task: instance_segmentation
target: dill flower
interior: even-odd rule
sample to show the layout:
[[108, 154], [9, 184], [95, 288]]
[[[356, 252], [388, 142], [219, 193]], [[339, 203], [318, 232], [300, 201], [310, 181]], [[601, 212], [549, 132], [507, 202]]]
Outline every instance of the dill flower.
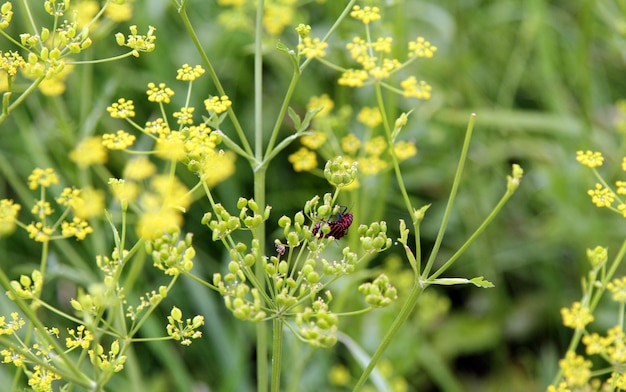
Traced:
[[193, 113], [195, 109], [196, 108], [190, 107], [183, 107], [180, 111], [176, 112], [174, 112], [173, 117], [177, 119], [177, 123], [180, 125], [189, 125], [193, 124]]
[[373, 156], [378, 156], [387, 150], [387, 142], [383, 136], [377, 136], [367, 141], [364, 148], [367, 153]]
[[167, 88], [165, 83], [161, 83], [157, 86], [155, 83], [151, 82], [148, 85], [148, 89], [146, 93], [150, 102], [154, 102], [161, 103], [161, 102], [169, 104], [172, 100], [170, 98], [174, 95], [174, 91], [168, 87]]
[[20, 204], [14, 204], [13, 200], [6, 199], [2, 199], [0, 202], [0, 236], [9, 234], [13, 232], [16, 228], [17, 216], [21, 208]]
[[150, 161], [148, 157], [142, 155], [128, 161], [125, 167], [124, 172], [124, 177], [128, 179], [141, 181], [153, 175], [156, 171], [156, 166]]
[[309, 171], [317, 167], [317, 158], [315, 153], [304, 147], [301, 147], [299, 150], [289, 155], [288, 160], [292, 163], [293, 167], [296, 172]]
[[422, 37], [419, 37], [414, 41], [409, 42], [408, 47], [410, 56], [414, 56], [420, 58], [432, 58], [434, 54], [437, 50], [437, 47], [432, 45]]
[[341, 139], [341, 147], [344, 152], [348, 154], [354, 154], [358, 151], [361, 146], [361, 141], [354, 133], [350, 133]]
[[219, 151], [214, 151], [206, 156], [202, 161], [200, 171], [202, 180], [206, 182], [209, 187], [212, 187], [232, 176], [235, 172], [235, 168], [236, 154], [231, 151], [225, 151], [221, 150]]
[[118, 118], [122, 119], [131, 118], [135, 116], [135, 109], [133, 100], [127, 100], [124, 98], [119, 98], [117, 102], [114, 103], [110, 106], [105, 109], [109, 112], [112, 118]]
[[193, 81], [198, 78], [205, 73], [205, 70], [199, 65], [194, 66], [193, 69], [189, 64], [184, 64], [181, 68], [177, 70], [177, 75], [175, 79], [185, 81]]
[[356, 4], [351, 11], [350, 16], [358, 20], [367, 25], [371, 22], [376, 21], [381, 19], [380, 10], [378, 7], [373, 7], [367, 6], [362, 8]]
[[370, 157], [363, 157], [358, 159], [359, 169], [363, 174], [368, 175], [375, 175], [387, 168], [387, 162], [381, 159], [377, 156], [372, 156]]
[[89, 137], [80, 142], [69, 154], [70, 160], [82, 167], [86, 167], [97, 164], [103, 164], [107, 162], [108, 158], [108, 152], [102, 143], [102, 137], [98, 136], [92, 136], [94, 137]]
[[576, 160], [580, 163], [590, 168], [594, 168], [597, 167], [602, 166], [604, 159], [601, 152], [593, 152], [588, 150], [586, 151], [576, 151]]
[[570, 387], [583, 386], [588, 382], [591, 377], [591, 369], [592, 363], [581, 356], [577, 355], [573, 351], [568, 351], [565, 357], [559, 361], [559, 366], [562, 370], [567, 383]]
[[612, 294], [613, 300], [617, 302], [626, 303], [626, 276], [620, 278], [616, 278], [612, 281], [608, 283], [606, 287]]
[[313, 150], [315, 150], [319, 148], [325, 143], [327, 139], [327, 135], [323, 132], [317, 131], [313, 131], [309, 134], [301, 137], [301, 143], [305, 146]]
[[323, 94], [320, 96], [312, 96], [309, 101], [307, 105], [307, 110], [315, 110], [321, 108], [321, 110], [316, 114], [316, 118], [325, 117], [331, 112], [334, 107], [334, 101], [330, 98], [328, 94]]
[[418, 81], [413, 75], [400, 83], [403, 90], [403, 97], [410, 97], [427, 100], [431, 98], [432, 87], [424, 81]]
[[29, 238], [33, 239], [37, 242], [45, 242], [49, 241], [54, 231], [51, 227], [46, 226], [41, 222], [37, 222], [35, 223], [31, 223], [25, 228], [29, 235]]
[[319, 57], [325, 57], [326, 53], [325, 50], [328, 46], [327, 42], [323, 42], [318, 38], [305, 37], [302, 41], [297, 47], [298, 51], [304, 55], [309, 59]]
[[[19, 53], [15, 51], [9, 51], [4, 53], [0, 58], [0, 70], [6, 71], [9, 76], [14, 76], [17, 74], [17, 70], [24, 67], [26, 63]], [[2, 54], [1, 50], [0, 54]]]
[[417, 148], [414, 142], [408, 141], [398, 141], [394, 146], [394, 151], [398, 159], [402, 161], [414, 156], [417, 154]]
[[585, 326], [593, 321], [594, 317], [588, 307], [582, 307], [581, 303], [577, 301], [573, 303], [571, 308], [562, 308], [561, 313], [563, 321], [564, 326], [569, 327], [575, 329], [584, 329]]
[[35, 168], [28, 178], [29, 184], [29, 188], [32, 190], [36, 189], [39, 186], [45, 188], [49, 187], [54, 184], [58, 184], [59, 180], [56, 174], [52, 168], [47, 168], [45, 169]]
[[363, 86], [365, 81], [368, 79], [368, 75], [367, 71], [363, 70], [347, 69], [349, 70], [344, 71], [338, 81], [338, 84], [341, 85], [351, 87], [359, 87]]
[[363, 107], [357, 115], [357, 121], [369, 127], [370, 128], [374, 128], [382, 123], [382, 116], [378, 108], [379, 107]]
[[588, 195], [592, 197], [592, 202], [598, 207], [610, 207], [615, 199], [615, 194], [609, 189], [602, 186], [602, 185], [598, 183], [595, 185], [595, 189], [588, 190]]
[[213, 96], [208, 99], [204, 100], [205, 107], [208, 112], [215, 112], [216, 114], [220, 114], [228, 110], [228, 108], [232, 106], [232, 102], [230, 101], [228, 96], [220, 96], [222, 97]]
[[114, 2], [109, 2], [105, 11], [105, 16], [114, 22], [119, 23], [124, 22], [130, 20], [133, 15], [133, 7], [130, 2], [126, 2], [122, 4], [117, 4]]
[[136, 137], [122, 130], [118, 130], [115, 134], [104, 134], [102, 137], [102, 145], [107, 148], [113, 150], [123, 150], [131, 146], [135, 142]]

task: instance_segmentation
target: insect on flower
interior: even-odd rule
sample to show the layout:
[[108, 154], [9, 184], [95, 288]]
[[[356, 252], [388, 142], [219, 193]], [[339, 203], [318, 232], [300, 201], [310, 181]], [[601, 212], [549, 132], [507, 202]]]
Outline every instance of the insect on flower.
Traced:
[[[332, 221], [326, 222], [330, 228], [330, 230], [327, 234], [321, 233], [320, 238], [332, 237], [336, 239], [339, 239], [346, 235], [349, 227], [352, 223], [353, 219], [353, 215], [350, 211], [346, 213], [347, 208], [343, 206], [343, 209], [336, 214], [337, 218]], [[319, 222], [315, 224], [312, 230], [312, 235], [317, 235], [324, 222]]]

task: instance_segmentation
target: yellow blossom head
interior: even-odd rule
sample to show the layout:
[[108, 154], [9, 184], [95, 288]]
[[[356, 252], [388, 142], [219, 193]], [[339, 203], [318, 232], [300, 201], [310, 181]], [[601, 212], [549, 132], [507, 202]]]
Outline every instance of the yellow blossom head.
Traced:
[[301, 147], [299, 150], [289, 155], [288, 160], [293, 165], [295, 172], [305, 171], [309, 171], [317, 167], [317, 158], [315, 153], [304, 147]]
[[102, 137], [98, 136], [93, 136], [85, 139], [78, 144], [75, 149], [70, 152], [69, 155], [70, 160], [76, 163], [81, 167], [87, 167], [96, 164], [105, 164], [108, 159], [108, 152], [102, 143]]

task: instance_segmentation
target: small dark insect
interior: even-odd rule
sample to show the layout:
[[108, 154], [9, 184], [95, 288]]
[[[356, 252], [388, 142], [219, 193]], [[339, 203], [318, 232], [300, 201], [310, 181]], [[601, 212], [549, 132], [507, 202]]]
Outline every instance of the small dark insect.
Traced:
[[[345, 213], [346, 209], [344, 206], [344, 210], [337, 213], [337, 217], [334, 221], [325, 222], [330, 226], [330, 230], [327, 234], [321, 233], [320, 238], [324, 238], [332, 236], [336, 239], [339, 239], [346, 235], [349, 227], [352, 223], [353, 219], [353, 214], [350, 212]], [[319, 222], [315, 224], [312, 230], [312, 234], [315, 235], [318, 233], [323, 223], [324, 222]]]

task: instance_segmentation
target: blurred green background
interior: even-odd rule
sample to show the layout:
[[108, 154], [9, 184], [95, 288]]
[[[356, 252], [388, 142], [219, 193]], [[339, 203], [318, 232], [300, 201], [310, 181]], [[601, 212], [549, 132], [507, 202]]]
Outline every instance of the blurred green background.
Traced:
[[[419, 154], [402, 165], [404, 177], [415, 205], [432, 203], [422, 226], [425, 257], [436, 235], [453, 178], [470, 112], [478, 115], [465, 173], [440, 257], [450, 256], [483, 220], [502, 193], [512, 163], [519, 163], [526, 171], [521, 187], [503, 212], [446, 276], [472, 277], [482, 275], [497, 286], [491, 290], [472, 287], [430, 288], [386, 354], [383, 374], [390, 383], [410, 391], [542, 391], [552, 378], [572, 332], [561, 326], [559, 309], [580, 297], [580, 277], [587, 272], [585, 249], [603, 245], [613, 256], [626, 233], [622, 218], [593, 206], [586, 192], [595, 182], [590, 171], [574, 161], [577, 149], [602, 151], [607, 159], [602, 171], [610, 182], [619, 178], [625, 138], [616, 125], [621, 117], [615, 103], [626, 97], [626, 4], [622, 1], [468, 0], [428, 1], [382, 1], [381, 35], [394, 37], [399, 58], [407, 42], [421, 35], [439, 48], [434, 58], [412, 67], [417, 77], [433, 85], [433, 98], [427, 102], [395, 98], [395, 114], [415, 108], [403, 137], [417, 142]], [[127, 31], [127, 25], [136, 24], [144, 32], [149, 24], [157, 28], [157, 50], [136, 59], [78, 68], [68, 77], [66, 94], [51, 98], [35, 94], [0, 127], [0, 152], [3, 163], [0, 175], [0, 197], [28, 203], [29, 194], [14, 186], [16, 177], [25, 180], [34, 167], [56, 167], [65, 185], [82, 183], [82, 175], [67, 158], [67, 153], [86, 135], [114, 132], [123, 125], [107, 116], [105, 108], [120, 97], [136, 100], [138, 120], [156, 115], [156, 108], [143, 100], [148, 82], [173, 84], [179, 66], [201, 62], [170, 1], [137, 0], [131, 22], [110, 28], [110, 32]], [[170, 305], [182, 307], [185, 314], [203, 314], [206, 319], [204, 337], [187, 348], [174, 343], [139, 344], [130, 360], [139, 362], [142, 374], [122, 374], [111, 383], [110, 390], [122, 390], [128, 378], [141, 379], [149, 391], [254, 391], [254, 326], [234, 320], [218, 295], [184, 278], [144, 330], [142, 336], [161, 336]], [[249, 31], [228, 32], [216, 21], [223, 9], [213, 1], [190, 0], [188, 7], [194, 25], [246, 130], [253, 122], [252, 35]], [[94, 223], [97, 233], [83, 242], [68, 241], [53, 244], [46, 299], [64, 308], [77, 289], [95, 279], [94, 255], [111, 253], [112, 241], [104, 223]], [[303, 391], [350, 389], [331, 384], [328, 376], [339, 364], [350, 370], [353, 378], [359, 376], [358, 365], [343, 342], [328, 350], [313, 350], [294, 340], [287, 331], [285, 385]], [[329, 184], [310, 174], [295, 174], [286, 157], [300, 146], [296, 142], [273, 162], [268, 173], [268, 198], [274, 222], [283, 214], [293, 216], [311, 196], [331, 191]], [[372, 88], [350, 89], [336, 85], [337, 73], [315, 62], [302, 77], [291, 105], [301, 113], [311, 96], [328, 93], [338, 106], [350, 106], [355, 111], [375, 104]], [[265, 40], [265, 120], [269, 130], [291, 73], [288, 57], [274, 49], [278, 39], [292, 48], [298, 41], [290, 27], [280, 36]], [[205, 200], [198, 200], [187, 213], [184, 229], [195, 233], [196, 271], [207, 278], [224, 268], [226, 258], [199, 220], [209, 207]], [[399, 307], [342, 320], [341, 330], [371, 354]], [[0, 241], [0, 267], [14, 278], [37, 267], [39, 251], [22, 231]], [[391, 239], [397, 237], [397, 219], [408, 219], [392, 179], [383, 174], [368, 186], [390, 188], [351, 208], [362, 215], [373, 205], [382, 206], [381, 217], [389, 223]], [[327, 1], [324, 5], [306, 1], [298, 8], [292, 24], [311, 23], [314, 36], [323, 36], [345, 6], [345, 1]], [[246, 163], [239, 158], [237, 175], [215, 188], [215, 198], [233, 210], [238, 196], [252, 197], [252, 175]], [[410, 266], [395, 247], [371, 263], [372, 269], [386, 268], [405, 296], [402, 283]], [[331, 40], [328, 57], [346, 65], [351, 64], [344, 46], [360, 26], [349, 20]], [[148, 258], [132, 267], [143, 271], [132, 296], [157, 288], [164, 278]], [[100, 58], [120, 54], [111, 33], [95, 40], [91, 57]], [[338, 303], [347, 310], [358, 306], [349, 294], [359, 282], [357, 278], [338, 288]], [[206, 76], [194, 88], [198, 110], [204, 97], [217, 92]], [[615, 322], [612, 307], [600, 308], [595, 326], [600, 329]], [[107, 170], [119, 177], [127, 156], [112, 152]], [[9, 385], [13, 368], [0, 365], [0, 385]], [[179, 87], [173, 107], [181, 106], [185, 95]], [[106, 179], [93, 175], [94, 186], [105, 188]], [[0, 306], [4, 315], [12, 305], [2, 296]], [[6, 39], [0, 39], [0, 50], [14, 49]], [[293, 132], [286, 122], [282, 136]], [[270, 222], [270, 234], [278, 227]]]

